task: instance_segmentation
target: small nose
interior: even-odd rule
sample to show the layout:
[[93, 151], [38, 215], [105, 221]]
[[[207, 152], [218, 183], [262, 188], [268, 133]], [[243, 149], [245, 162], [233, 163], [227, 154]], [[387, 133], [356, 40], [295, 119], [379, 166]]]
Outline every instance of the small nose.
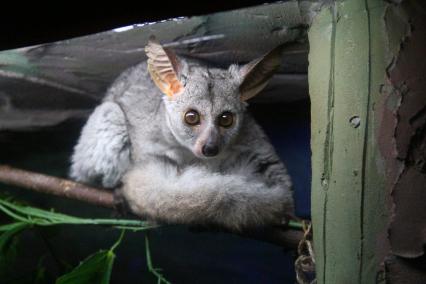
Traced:
[[219, 151], [219, 147], [216, 145], [211, 145], [207, 144], [202, 147], [202, 154], [207, 157], [212, 157], [217, 155]]

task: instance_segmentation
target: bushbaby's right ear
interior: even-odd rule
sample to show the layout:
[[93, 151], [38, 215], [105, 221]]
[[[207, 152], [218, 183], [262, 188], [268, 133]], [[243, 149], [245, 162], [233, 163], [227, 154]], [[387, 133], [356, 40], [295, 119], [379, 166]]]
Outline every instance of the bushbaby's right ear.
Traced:
[[240, 68], [240, 73], [243, 78], [243, 80], [240, 86], [241, 100], [245, 101], [251, 98], [260, 92], [267, 84], [269, 80], [280, 66], [281, 64], [281, 57], [284, 45], [280, 45], [265, 55], [248, 63]]
[[165, 94], [170, 97], [177, 95], [183, 92], [184, 88], [178, 77], [181, 67], [179, 60], [173, 51], [163, 48], [160, 43], [156, 40], [154, 36], [151, 36], [145, 49], [146, 54], [148, 58], [148, 70], [150, 74], [152, 79], [159, 89]]

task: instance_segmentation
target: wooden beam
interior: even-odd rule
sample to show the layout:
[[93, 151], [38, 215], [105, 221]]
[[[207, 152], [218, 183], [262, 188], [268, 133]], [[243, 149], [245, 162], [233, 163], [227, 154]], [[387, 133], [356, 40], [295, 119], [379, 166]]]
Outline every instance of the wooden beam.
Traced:
[[309, 87], [311, 100], [312, 194], [312, 216], [318, 283], [377, 283], [385, 281], [383, 262], [386, 243], [379, 242], [386, 235], [389, 212], [386, 200], [390, 194], [386, 188], [386, 172], [378, 141], [379, 132], [382, 128], [380, 110], [387, 106], [381, 91], [386, 84], [386, 71], [397, 51], [400, 40], [393, 42], [388, 40], [388, 34], [398, 32], [397, 27], [385, 22], [385, 14], [388, 9], [396, 9], [390, 3], [380, 0], [348, 0], [333, 2], [315, 17], [309, 32], [310, 49], [309, 62]]

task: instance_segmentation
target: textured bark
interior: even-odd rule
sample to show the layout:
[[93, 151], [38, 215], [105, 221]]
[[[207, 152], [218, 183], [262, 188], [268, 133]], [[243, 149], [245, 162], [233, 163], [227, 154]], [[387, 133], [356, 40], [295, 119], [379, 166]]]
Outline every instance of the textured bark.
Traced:
[[404, 13], [395, 9], [389, 11], [386, 16], [388, 33], [395, 29], [400, 29], [406, 23], [410, 23], [408, 32], [402, 42], [394, 35], [389, 37], [392, 42], [398, 43], [399, 52], [388, 67], [388, 84], [384, 89], [384, 97], [383, 122], [382, 132], [379, 140], [381, 151], [385, 160], [387, 179], [386, 185], [390, 196], [389, 202], [391, 210], [388, 239], [390, 244], [385, 262], [388, 283], [426, 283], [426, 257], [425, 253], [426, 237], [426, 105], [426, 59], [424, 55], [426, 48], [426, 3], [422, 1], [404, 1], [402, 5]]
[[402, 4], [378, 0], [355, 1], [348, 0], [334, 3], [315, 18], [309, 34], [311, 51], [310, 56], [309, 79], [312, 110], [312, 158], [313, 170], [312, 193], [312, 211], [318, 283], [426, 283], [425, 258], [407, 260], [424, 254], [426, 225], [425, 186], [425, 126], [426, 122], [425, 75], [425, 3], [420, 1], [407, 1]]
[[3, 165], [0, 165], [0, 182], [11, 185], [17, 186], [35, 191], [54, 195], [80, 201], [103, 207], [112, 208], [114, 204], [114, 197], [112, 192], [105, 191], [68, 180], [46, 175], [23, 170]]
[[[426, 134], [426, 62], [424, 55], [426, 48], [426, 4], [407, 7], [411, 25], [410, 34], [402, 44], [400, 53], [389, 70], [389, 78], [392, 85], [387, 99], [399, 102], [393, 114], [394, 119], [393, 132], [393, 157], [388, 158], [388, 166], [397, 168], [398, 174], [391, 185], [393, 202], [395, 206], [390, 231], [390, 239], [393, 253], [399, 256], [411, 258], [422, 256], [424, 252], [424, 245], [426, 245]], [[423, 5], [423, 13], [419, 13], [417, 9]]]

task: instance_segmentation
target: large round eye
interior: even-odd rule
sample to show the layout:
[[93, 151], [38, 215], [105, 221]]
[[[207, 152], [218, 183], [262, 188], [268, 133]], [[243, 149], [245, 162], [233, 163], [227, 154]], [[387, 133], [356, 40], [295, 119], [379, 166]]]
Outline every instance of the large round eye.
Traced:
[[218, 123], [220, 127], [228, 128], [232, 126], [234, 120], [233, 118], [233, 114], [230, 112], [223, 112], [219, 117]]
[[190, 110], [186, 112], [184, 116], [185, 123], [191, 126], [192, 126], [196, 125], [200, 123], [200, 116], [198, 112], [194, 110]]

